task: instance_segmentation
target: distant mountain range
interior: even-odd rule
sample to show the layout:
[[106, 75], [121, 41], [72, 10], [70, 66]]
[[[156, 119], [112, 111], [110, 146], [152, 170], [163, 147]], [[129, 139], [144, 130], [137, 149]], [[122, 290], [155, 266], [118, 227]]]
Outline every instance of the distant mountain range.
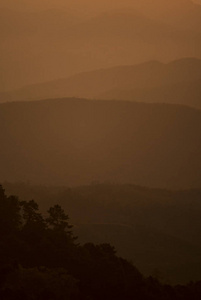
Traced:
[[3, 102], [9, 101], [30, 100], [38, 100], [48, 98], [73, 97], [83, 97], [93, 99], [108, 99], [125, 100], [141, 102], [149, 102], [168, 103], [183, 104], [196, 107], [201, 109], [201, 60], [193, 58], [186, 58], [178, 60], [166, 64], [155, 61], [152, 61], [132, 66], [122, 66], [106, 69], [102, 69], [78, 74], [69, 78], [35, 85], [27, 86], [21, 89], [10, 92], [0, 94], [0, 100]]
[[64, 77], [84, 71], [121, 65], [132, 65], [140, 62], [152, 60], [168, 61], [182, 57], [196, 57], [201, 58], [201, 6], [187, 0], [167, 1], [135, 1], [115, 4], [116, 8], [107, 2], [107, 5], [101, 4], [102, 9], [91, 11], [93, 4], [87, 8], [86, 16], [83, 12], [70, 9], [56, 9], [34, 12], [21, 12], [13, 10], [1, 9], [0, 14], [1, 55], [0, 60], [0, 70], [1, 74], [0, 91], [8, 90], [35, 82], [42, 82]]
[[171, 85], [163, 85], [155, 87], [149, 88], [137, 88], [128, 90], [120, 89], [115, 89], [104, 93], [100, 95], [100, 99], [108, 99], [125, 100], [141, 102], [152, 103], [171, 103], [175, 104], [178, 103], [186, 105], [195, 106], [193, 107], [201, 108], [201, 81], [199, 80], [197, 81], [176, 83]]
[[[33, 3], [27, 4], [27, 1], [23, 0], [16, 4], [15, 0], [1, 0], [1, 12], [5, 8], [15, 9], [19, 11], [26, 11], [25, 7], [29, 8], [29, 12], [33, 11], [38, 13], [43, 10], [47, 12], [51, 10], [57, 12], [54, 14], [57, 14], [59, 10], [68, 11], [72, 14], [72, 12], [79, 14], [90, 16], [97, 14], [98, 12], [111, 11], [121, 11], [126, 9], [130, 11], [135, 10], [147, 16], [164, 21], [170, 24], [174, 24], [179, 27], [188, 28], [198, 28], [200, 21], [201, 8], [199, 4], [195, 3], [200, 1], [182, 0], [143, 0], [139, 1], [125, 0], [122, 4], [122, 1], [116, 0], [115, 3], [104, 0], [96, 2], [95, 4], [93, 0], [84, 0], [73, 2], [74, 1], [69, 1], [65, 3], [62, 0], [58, 1], [53, 6], [50, 0], [48, 4], [44, 1], [37, 1], [41, 3], [36, 4], [37, 0]], [[36, 9], [31, 9], [34, 5]]]
[[133, 1], [133, 7], [134, 7], [148, 16], [158, 20], [160, 20], [175, 27], [190, 30], [201, 31], [201, 6], [198, 4], [190, 0], [176, 0], [172, 1], [160, 0], [152, 0], [154, 1], [146, 0], [140, 1]]
[[102, 182], [107, 181], [122, 183], [133, 183], [152, 187], [173, 188], [194, 188], [201, 187], [201, 111], [185, 106], [162, 104], [144, 104], [121, 101], [93, 101], [81, 99], [63, 99], [46, 101], [10, 103], [0, 105], [0, 138], [1, 142], [0, 153], [0, 161], [1, 169], [0, 180], [19, 181], [30, 181], [34, 183], [77, 185], [98, 181]]

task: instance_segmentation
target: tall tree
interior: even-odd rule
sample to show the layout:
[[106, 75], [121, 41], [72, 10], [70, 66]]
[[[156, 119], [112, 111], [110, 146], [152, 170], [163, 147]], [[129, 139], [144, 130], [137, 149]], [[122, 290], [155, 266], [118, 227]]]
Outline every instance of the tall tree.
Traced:
[[46, 221], [50, 228], [51, 228], [56, 231], [65, 232], [69, 234], [71, 234], [71, 230], [70, 230], [73, 226], [68, 224], [69, 217], [61, 207], [60, 205], [55, 205], [52, 207], [48, 210], [49, 217], [46, 220]]

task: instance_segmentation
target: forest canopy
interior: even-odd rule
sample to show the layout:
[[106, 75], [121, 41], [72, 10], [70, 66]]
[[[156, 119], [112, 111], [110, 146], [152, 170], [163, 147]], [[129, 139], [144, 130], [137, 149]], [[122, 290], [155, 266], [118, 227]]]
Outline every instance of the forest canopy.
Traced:
[[146, 278], [141, 274], [133, 264], [122, 258], [117, 256], [114, 247], [107, 243], [98, 245], [90, 243], [79, 245], [76, 238], [73, 233], [72, 225], [69, 222], [69, 218], [61, 206], [57, 204], [49, 208], [46, 218], [40, 213], [38, 205], [34, 200], [26, 201], [22, 201], [15, 196], [6, 196], [4, 189], [0, 185], [0, 231], [1, 235], [0, 248], [0, 295], [1, 299], [20, 299], [25, 300], [34, 299], [38, 300], [47, 299], [162, 299], [200, 299], [201, 293], [201, 282], [191, 283], [185, 286], [177, 285], [178, 286], [162, 285], [157, 279], [152, 277]]

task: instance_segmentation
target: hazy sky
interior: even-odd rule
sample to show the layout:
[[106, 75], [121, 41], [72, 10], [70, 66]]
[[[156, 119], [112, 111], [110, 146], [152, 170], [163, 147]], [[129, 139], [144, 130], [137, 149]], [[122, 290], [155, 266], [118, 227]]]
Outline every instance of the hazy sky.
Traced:
[[[126, 0], [122, 1], [122, 0], [111, 1], [101, 0], [97, 1], [87, 0], [67, 0], [69, 1], [63, 0], [19, 0], [0, 0], [0, 6], [3, 7], [7, 7], [15, 9], [25, 10], [29, 10], [46, 9], [58, 7], [69, 7], [69, 6], [75, 9], [79, 9], [79, 8], [84, 6], [85, 10], [89, 10], [93, 8], [100, 9], [107, 9], [108, 7], [115, 8], [128, 6], [132, 6], [134, 2], [135, 3], [141, 3], [145, 2], [151, 4], [151, 6], [155, 2], [161, 3], [163, 2], [170, 3], [170, 2], [174, 3], [178, 1], [182, 2], [182, 1], [186, 2], [191, 0], [153, 0], [136, 0], [138, 1], [132, 0]], [[201, 4], [201, 0], [196, 0], [192, 1]]]

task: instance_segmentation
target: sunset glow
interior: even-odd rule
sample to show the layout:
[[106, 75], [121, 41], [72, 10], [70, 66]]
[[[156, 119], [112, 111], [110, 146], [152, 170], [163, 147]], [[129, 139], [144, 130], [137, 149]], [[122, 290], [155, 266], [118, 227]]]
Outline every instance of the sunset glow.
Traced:
[[0, 0], [0, 300], [201, 300], [201, 92], [201, 0], [40, 0]]

